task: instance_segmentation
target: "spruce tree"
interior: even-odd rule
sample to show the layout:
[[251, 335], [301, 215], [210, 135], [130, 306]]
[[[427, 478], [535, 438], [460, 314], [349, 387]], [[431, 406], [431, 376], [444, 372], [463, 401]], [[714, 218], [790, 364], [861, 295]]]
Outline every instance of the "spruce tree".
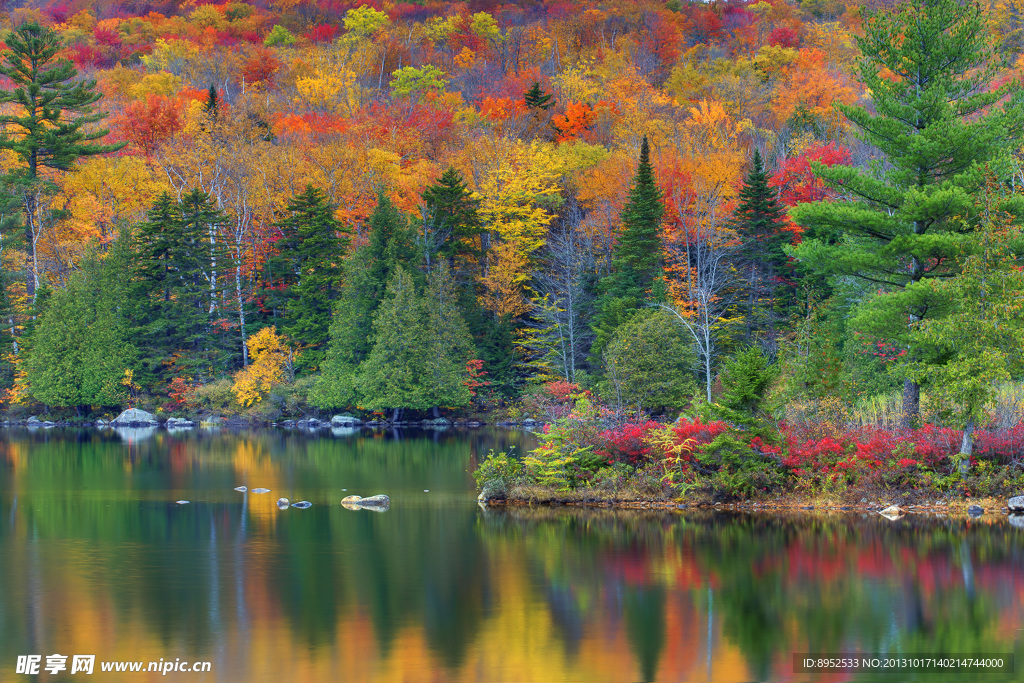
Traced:
[[[215, 275], [219, 253], [211, 242], [211, 233], [225, 218], [212, 204], [208, 196], [199, 189], [186, 193], [180, 204], [166, 193], [160, 196], [148, 214], [148, 220], [137, 227], [133, 240], [134, 323], [143, 347], [145, 361], [140, 378], [144, 383], [167, 379], [167, 373], [180, 372], [208, 375], [228, 370], [223, 346], [215, 336], [212, 324], [220, 293]], [[173, 357], [175, 369], [167, 364]]]
[[346, 242], [337, 236], [341, 228], [326, 194], [309, 184], [304, 191], [289, 202], [286, 217], [277, 225], [283, 236], [276, 244], [279, 252], [267, 261], [264, 272], [266, 298], [281, 318], [280, 328], [301, 350], [296, 360], [296, 369], [301, 372], [311, 371], [319, 367], [325, 357], [334, 302], [337, 297], [342, 274], [341, 261]]
[[536, 80], [531, 87], [524, 95], [524, 102], [527, 108], [534, 109], [534, 108], [544, 110], [550, 109], [555, 104], [552, 100], [552, 94], [544, 92], [539, 83]]
[[643, 137], [639, 162], [627, 202], [621, 213], [622, 224], [612, 261], [612, 272], [598, 284], [603, 296], [597, 302], [598, 311], [593, 327], [596, 337], [592, 353], [593, 364], [599, 367], [601, 354], [618, 326], [626, 322], [645, 301], [658, 298], [662, 289], [661, 269], [662, 253], [660, 225], [664, 209], [662, 194], [655, 181], [647, 138]]
[[[912, 0], [888, 10], [866, 13], [865, 35], [858, 39], [860, 81], [871, 91], [873, 107], [836, 105], [859, 130], [860, 138], [880, 151], [883, 159], [865, 168], [816, 166], [817, 173], [849, 197], [849, 201], [808, 203], [792, 210], [793, 218], [808, 231], [795, 253], [805, 266], [818, 273], [860, 281], [872, 294], [859, 317], [868, 324], [863, 332], [904, 345], [913, 360], [922, 361], [921, 350], [909, 347], [908, 326], [942, 313], [924, 289], [914, 283], [953, 275], [958, 234], [978, 222], [973, 197], [984, 184], [983, 167], [987, 165], [1000, 177], [1007, 177], [1009, 150], [1024, 128], [1024, 91], [989, 87], [996, 67], [982, 7], [953, 0]], [[909, 427], [919, 413], [920, 386], [913, 378], [906, 377], [903, 396], [905, 421]], [[890, 326], [893, 320], [902, 320], [902, 332]]]
[[468, 377], [466, 363], [476, 355], [471, 335], [459, 309], [456, 284], [447, 265], [442, 263], [431, 272], [423, 299], [425, 339], [423, 365], [428, 401], [435, 407], [454, 407], [467, 405], [471, 398], [469, 387], [465, 383]]
[[[329, 331], [330, 338], [320, 377], [311, 394], [311, 400], [321, 408], [339, 408], [354, 404], [357, 399], [359, 365], [367, 358], [372, 348], [372, 321], [384, 297], [388, 284], [398, 268], [414, 269], [419, 260], [419, 253], [412, 239], [407, 219], [382, 192], [378, 198], [378, 204], [369, 221], [370, 225], [369, 243], [352, 254], [345, 262], [343, 280]], [[415, 281], [420, 277], [418, 271], [410, 270]]]
[[428, 335], [424, 322], [424, 304], [416, 289], [413, 277], [400, 265], [394, 271], [386, 291], [386, 295], [373, 319], [373, 347], [366, 360], [359, 369], [360, 383], [360, 404], [372, 410], [394, 410], [393, 419], [397, 419], [402, 408], [427, 409], [431, 403], [425, 368], [425, 351]]
[[792, 287], [785, 282], [788, 268], [788, 257], [783, 249], [791, 242], [790, 233], [786, 228], [785, 210], [778, 201], [777, 193], [768, 184], [768, 180], [759, 151], [755, 150], [751, 169], [739, 194], [739, 204], [732, 217], [731, 225], [741, 240], [739, 268], [747, 287], [746, 334], [748, 344], [757, 332], [764, 331], [772, 332], [777, 317], [784, 312]]
[[474, 242], [483, 231], [482, 222], [479, 213], [479, 199], [475, 198], [456, 169], [449, 167], [435, 183], [424, 190], [421, 196], [426, 205], [427, 226], [433, 234], [438, 255], [449, 260], [449, 266], [454, 267], [456, 258], [464, 256], [477, 256], [481, 250]]

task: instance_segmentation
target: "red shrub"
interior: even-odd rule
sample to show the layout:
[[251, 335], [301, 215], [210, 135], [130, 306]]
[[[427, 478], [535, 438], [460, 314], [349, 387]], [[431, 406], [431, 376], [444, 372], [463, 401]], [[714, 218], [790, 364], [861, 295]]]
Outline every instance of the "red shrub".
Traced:
[[595, 451], [608, 458], [609, 464], [618, 462], [622, 462], [636, 466], [647, 460], [651, 452], [651, 447], [646, 444], [645, 439], [650, 431], [661, 429], [662, 425], [652, 421], [641, 424], [627, 424], [615, 429], [602, 431], [599, 436], [601, 445]]

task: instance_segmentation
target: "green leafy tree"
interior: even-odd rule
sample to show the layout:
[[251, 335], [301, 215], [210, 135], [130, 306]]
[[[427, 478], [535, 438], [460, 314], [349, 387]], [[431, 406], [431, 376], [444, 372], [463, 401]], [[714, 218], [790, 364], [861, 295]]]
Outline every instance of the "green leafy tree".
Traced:
[[687, 404], [697, 391], [693, 370], [697, 363], [692, 347], [675, 321], [674, 316], [666, 311], [656, 310], [636, 312], [628, 322], [619, 327], [604, 352], [604, 381], [601, 387], [602, 398], [612, 404], [639, 414], [648, 411], [679, 410]]
[[791, 243], [791, 233], [785, 229], [785, 210], [779, 202], [776, 191], [768, 186], [768, 180], [759, 151], [755, 150], [752, 167], [739, 194], [739, 204], [732, 217], [731, 226], [740, 237], [741, 245], [739, 250], [740, 266], [746, 281], [746, 337], [748, 344], [758, 332], [765, 331], [771, 334], [778, 315], [783, 312], [792, 288], [781, 283], [787, 272], [788, 257], [783, 248]]
[[301, 350], [296, 361], [296, 370], [306, 373], [319, 367], [325, 357], [334, 302], [339, 292], [342, 273], [341, 262], [347, 239], [339, 238], [340, 227], [326, 194], [311, 185], [289, 202], [286, 217], [277, 225], [283, 236], [276, 244], [279, 253], [267, 260], [264, 271], [265, 291], [269, 303], [282, 319], [281, 329]]
[[447, 258], [450, 266], [454, 269], [456, 258], [480, 255], [479, 236], [484, 232], [479, 212], [479, 199], [473, 195], [457, 170], [450, 166], [436, 182], [425, 189], [421, 196], [425, 203], [424, 229], [430, 234], [425, 240], [428, 270], [432, 265], [430, 261], [431, 254], [435, 252], [442, 258]]
[[[901, 328], [942, 314], [928, 288], [915, 287], [917, 282], [955, 274], [957, 235], [978, 225], [973, 198], [983, 184], [982, 164], [989, 164], [1000, 178], [1006, 173], [1009, 147], [1018, 137], [1024, 123], [1022, 90], [1016, 89], [1007, 103], [1002, 103], [1013, 87], [989, 88], [995, 65], [982, 7], [950, 0], [913, 0], [879, 12], [868, 12], [858, 45], [862, 54], [858, 67], [860, 80], [872, 93], [873, 107], [836, 105], [857, 128], [861, 139], [879, 150], [883, 158], [865, 168], [816, 165], [815, 172], [842, 192], [848, 201], [806, 203], [792, 210], [795, 221], [807, 228], [806, 239], [793, 251], [805, 266], [818, 273], [856, 279], [872, 289], [891, 292], [893, 296], [871, 298], [861, 320], [879, 335], [892, 333], [891, 321], [902, 320]], [[915, 378], [905, 377], [903, 399], [905, 422], [911, 425], [919, 413], [920, 385]], [[909, 348], [910, 357], [924, 361], [921, 349]]]
[[22, 166], [7, 172], [7, 181], [12, 184], [24, 207], [26, 244], [31, 247], [32, 255], [27, 283], [29, 296], [33, 296], [40, 282], [40, 268], [35, 247], [47, 222], [45, 215], [45, 196], [53, 191], [53, 185], [40, 179], [41, 168], [67, 171], [82, 157], [108, 153], [120, 149], [125, 143], [107, 145], [98, 143], [109, 131], [91, 126], [107, 115], [93, 108], [103, 95], [95, 91], [96, 80], [77, 79], [77, 71], [69, 60], [56, 57], [63, 46], [59, 36], [51, 29], [30, 21], [20, 25], [3, 37], [7, 47], [0, 57], [0, 73], [10, 79], [12, 88], [0, 91], [0, 103], [11, 105], [0, 115], [0, 149], [12, 151]]
[[470, 332], [459, 310], [456, 285], [446, 264], [442, 263], [430, 275], [423, 300], [425, 338], [423, 343], [425, 383], [430, 401], [436, 407], [456, 407], [468, 405], [471, 398], [466, 363], [475, 357], [475, 350]]

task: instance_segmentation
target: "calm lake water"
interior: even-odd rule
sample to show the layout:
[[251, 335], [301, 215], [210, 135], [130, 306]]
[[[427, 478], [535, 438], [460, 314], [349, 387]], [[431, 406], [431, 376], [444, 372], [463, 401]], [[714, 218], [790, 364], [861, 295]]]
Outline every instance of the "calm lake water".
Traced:
[[[998, 517], [971, 522], [909, 517], [893, 523], [878, 516], [746, 515], [703, 513], [540, 510], [484, 511], [476, 505], [469, 471], [490, 448], [530, 447], [533, 436], [511, 431], [360, 433], [308, 437], [280, 432], [150, 434], [52, 431], [0, 433], [0, 681], [31, 680], [15, 673], [19, 656], [63, 654], [96, 654], [95, 675], [40, 674], [38, 680], [154, 681], [479, 681], [1024, 680], [1024, 532]], [[1016, 654], [1016, 674], [800, 674], [793, 671], [793, 652]], [[159, 661], [210, 661], [210, 673], [100, 673], [101, 661]], [[388, 493], [393, 501], [387, 512], [345, 510], [338, 502], [344, 495]], [[277, 498], [311, 500], [312, 508], [277, 510]], [[238, 485], [272, 488], [268, 494], [235, 493]]]

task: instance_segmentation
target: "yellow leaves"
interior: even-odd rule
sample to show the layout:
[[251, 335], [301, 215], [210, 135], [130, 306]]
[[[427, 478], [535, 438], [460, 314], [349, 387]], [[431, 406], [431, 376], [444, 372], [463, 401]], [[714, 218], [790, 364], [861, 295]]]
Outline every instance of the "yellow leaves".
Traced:
[[363, 5], [358, 8], [349, 10], [343, 20], [344, 26], [350, 35], [362, 38], [370, 37], [382, 30], [391, 22], [386, 12], [378, 11], [369, 6]]
[[480, 297], [480, 305], [500, 318], [506, 316], [513, 319], [521, 316], [530, 310], [531, 305], [524, 293], [522, 285], [527, 279], [529, 263], [525, 254], [510, 243], [500, 243], [489, 252], [490, 267], [482, 282], [485, 291]]
[[603, 83], [601, 77], [594, 68], [594, 60], [583, 60], [576, 65], [563, 70], [562, 72], [551, 79], [552, 84], [557, 90], [562, 101], [569, 101], [593, 103], [600, 99]]
[[248, 407], [263, 400], [269, 393], [273, 386], [284, 381], [290, 356], [290, 351], [284, 341], [283, 337], [277, 334], [276, 327], [265, 327], [249, 338], [246, 342], [252, 361], [248, 367], [236, 373], [232, 391], [240, 405]]
[[544, 244], [548, 228], [554, 217], [545, 207], [554, 207], [560, 199], [558, 182], [564, 167], [560, 160], [552, 154], [552, 146], [534, 141], [529, 147], [519, 144], [509, 150], [511, 154], [489, 173], [479, 190], [482, 197], [480, 212], [482, 218], [501, 238], [523, 254], [531, 254]]
[[485, 12], [479, 12], [472, 15], [470, 26], [471, 31], [478, 37], [486, 41], [493, 46], [498, 45], [502, 40], [501, 32], [494, 18], [489, 14]]
[[356, 84], [356, 72], [346, 69], [341, 69], [333, 73], [325, 73], [317, 70], [310, 76], [297, 79], [295, 85], [298, 96], [297, 100], [311, 109], [332, 113], [343, 111], [350, 115], [359, 107], [362, 101], [362, 91]]
[[453, 62], [457, 69], [468, 69], [473, 65], [476, 59], [476, 53], [469, 48], [464, 46], [460, 52], [460, 53], [455, 56]]
[[173, 72], [181, 70], [183, 64], [193, 58], [197, 52], [195, 45], [188, 40], [166, 40], [160, 37], [154, 45], [152, 53], [141, 57], [142, 62], [150, 69], [156, 71], [164, 70]]

